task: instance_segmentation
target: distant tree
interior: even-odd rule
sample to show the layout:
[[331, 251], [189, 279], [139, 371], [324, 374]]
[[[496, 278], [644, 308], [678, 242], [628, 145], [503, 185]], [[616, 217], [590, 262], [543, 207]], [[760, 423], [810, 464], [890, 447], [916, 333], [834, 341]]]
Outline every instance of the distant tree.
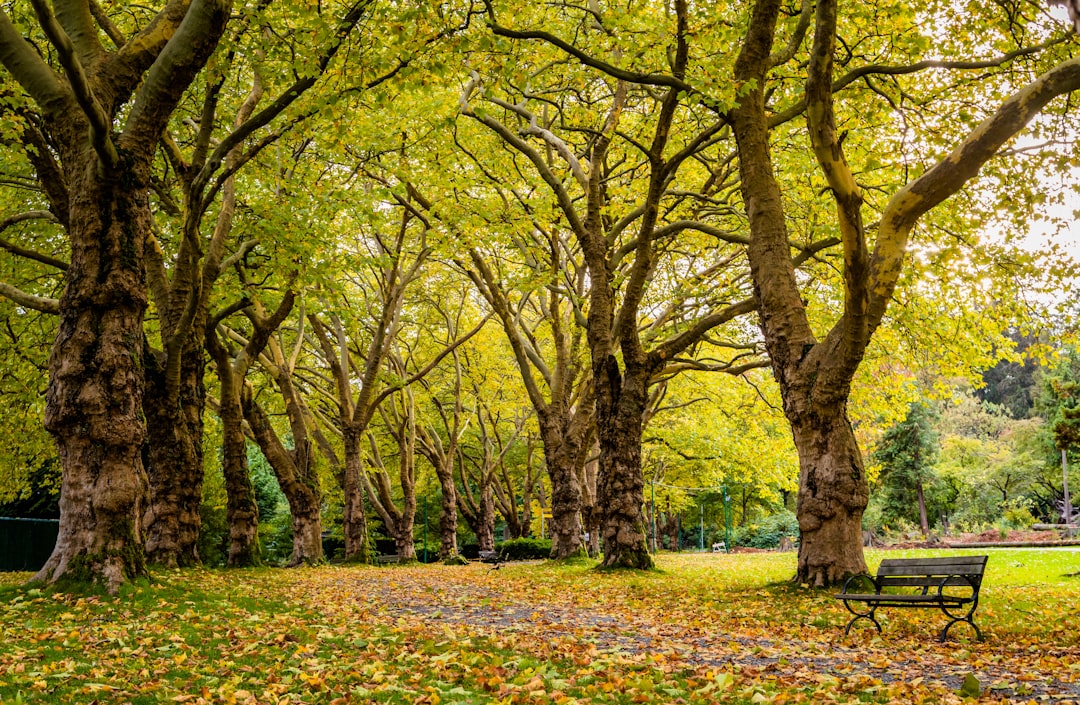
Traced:
[[929, 519], [927, 505], [927, 488], [935, 482], [934, 462], [939, 451], [939, 440], [933, 427], [934, 411], [924, 402], [915, 402], [910, 405], [908, 414], [904, 421], [889, 429], [873, 453], [873, 460], [882, 466], [877, 489], [882, 493], [883, 515], [913, 519], [917, 507], [917, 520], [924, 535], [929, 534]]
[[[1037, 385], [1036, 375], [1039, 365], [1036, 360], [1026, 356], [1021, 360], [1003, 358], [983, 373], [984, 386], [976, 390], [975, 394], [980, 400], [1000, 405], [1014, 418], [1026, 418], [1031, 414], [1034, 404], [1034, 398]], [[1035, 338], [1013, 329], [1009, 336], [1016, 344], [1015, 353], [1022, 354], [1035, 342]]]

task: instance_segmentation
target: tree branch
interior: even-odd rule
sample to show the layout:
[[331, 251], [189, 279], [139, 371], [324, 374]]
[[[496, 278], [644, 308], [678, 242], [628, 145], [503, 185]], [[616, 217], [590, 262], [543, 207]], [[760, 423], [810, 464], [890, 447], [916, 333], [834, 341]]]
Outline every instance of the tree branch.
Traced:
[[4, 282], [0, 282], [0, 295], [5, 297], [22, 307], [50, 314], [58, 315], [60, 311], [59, 306], [59, 300], [51, 298], [32, 295]]
[[111, 118], [94, 95], [87, 76], [71, 39], [57, 20], [44, 0], [30, 0], [42, 28], [49, 40], [56, 49], [59, 60], [64, 69], [74, 97], [89, 123], [91, 143], [106, 170], [115, 168], [119, 161], [119, 156], [111, 137]]

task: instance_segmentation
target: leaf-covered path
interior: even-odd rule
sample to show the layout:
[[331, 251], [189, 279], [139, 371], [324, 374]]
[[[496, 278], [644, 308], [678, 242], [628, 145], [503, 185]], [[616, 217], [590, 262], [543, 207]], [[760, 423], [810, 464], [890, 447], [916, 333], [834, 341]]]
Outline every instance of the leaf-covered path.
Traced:
[[988, 640], [976, 644], [958, 627], [956, 641], [936, 643], [942, 617], [931, 612], [887, 614], [884, 636], [863, 628], [845, 638], [846, 611], [827, 594], [783, 583], [794, 567], [793, 555], [660, 556], [661, 572], [600, 574], [586, 565], [512, 564], [496, 571], [484, 566], [327, 567], [295, 570], [175, 571], [156, 574], [154, 584], [126, 587], [118, 597], [75, 595], [16, 587], [25, 576], [0, 576], [0, 593], [0, 703], [173, 703], [247, 705], [395, 703], [407, 704], [470, 703], [583, 705], [587, 703], [961, 703], [960, 683], [969, 674], [979, 681], [985, 701], [1080, 702], [1080, 638], [1072, 618], [1080, 611], [1080, 578], [1063, 576], [1080, 571], [1080, 554], [1007, 551], [993, 553], [977, 619]]
[[[777, 586], [722, 595], [727, 605], [678, 599], [680, 589], [663, 590], [673, 576], [641, 576], [629, 582], [627, 600], [620, 599], [623, 581], [598, 574], [564, 582], [540, 579], [526, 567], [496, 571], [480, 565], [464, 569], [438, 574], [421, 567], [367, 572], [335, 578], [330, 589], [343, 597], [337, 603], [359, 605], [366, 619], [391, 622], [418, 632], [430, 631], [509, 641], [518, 649], [543, 659], [559, 653], [582, 662], [603, 659], [634, 661], [650, 659], [674, 670], [717, 669], [741, 680], [786, 689], [869, 694], [882, 689], [952, 699], [969, 673], [975, 676], [990, 699], [1080, 701], [1080, 648], [1075, 644], [1058, 646], [992, 636], [983, 644], [964, 639], [938, 644], [941, 614], [885, 613], [886, 632], [880, 638], [871, 628], [845, 637], [842, 628], [849, 616], [835, 600], [810, 591]], [[633, 597], [648, 592], [649, 601]]]

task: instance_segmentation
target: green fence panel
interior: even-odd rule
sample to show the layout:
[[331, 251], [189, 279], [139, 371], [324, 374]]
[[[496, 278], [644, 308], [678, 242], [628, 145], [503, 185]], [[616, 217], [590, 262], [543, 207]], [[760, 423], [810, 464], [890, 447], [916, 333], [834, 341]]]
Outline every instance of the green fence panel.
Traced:
[[0, 571], [37, 571], [43, 566], [51, 554], [57, 540], [59, 524], [59, 520], [11, 518], [0, 517]]

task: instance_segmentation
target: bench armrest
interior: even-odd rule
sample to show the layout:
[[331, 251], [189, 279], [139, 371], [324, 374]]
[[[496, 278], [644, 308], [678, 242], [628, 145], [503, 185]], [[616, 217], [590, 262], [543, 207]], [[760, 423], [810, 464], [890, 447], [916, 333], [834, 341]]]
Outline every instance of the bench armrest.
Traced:
[[876, 580], [870, 573], [858, 573], [850, 576], [845, 582], [841, 591], [841, 595], [849, 593], [849, 589], [855, 581], [867, 581], [873, 586], [875, 594], [880, 594], [881, 589]]

